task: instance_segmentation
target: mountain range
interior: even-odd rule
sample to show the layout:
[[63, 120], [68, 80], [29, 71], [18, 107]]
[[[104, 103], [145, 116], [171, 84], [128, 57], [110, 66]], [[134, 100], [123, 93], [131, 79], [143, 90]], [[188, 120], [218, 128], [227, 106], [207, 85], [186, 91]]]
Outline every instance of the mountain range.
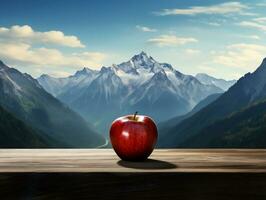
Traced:
[[189, 112], [183, 115], [172, 118], [166, 121], [164, 121], [158, 124], [160, 135], [160, 137], [164, 137], [164, 133], [165, 133], [169, 132], [167, 130], [171, 129], [174, 126], [176, 126], [183, 121], [188, 118], [192, 116], [205, 107], [217, 99], [223, 94], [221, 93], [217, 93], [210, 95], [201, 101]]
[[[265, 110], [264, 106], [266, 105], [264, 101], [266, 97], [266, 59], [264, 59], [262, 63], [255, 72], [247, 74], [241, 78], [231, 87], [217, 99], [188, 118], [184, 119], [183, 121], [174, 123], [163, 133], [164, 137], [161, 138], [159, 146], [164, 147], [182, 147], [186, 146], [191, 147], [220, 147], [224, 146], [229, 147], [246, 147], [264, 144], [261, 140], [266, 137], [263, 133]], [[256, 137], [258, 140], [254, 141]], [[263, 101], [263, 103], [257, 103]]]
[[[96, 133], [96, 132], [82, 117], [43, 89], [36, 79], [27, 74], [24, 74], [13, 68], [9, 67], [0, 61], [0, 106], [6, 111], [25, 124], [20, 126], [25, 129], [24, 135], [28, 133], [32, 135], [36, 138], [48, 138], [53, 143], [44, 143], [49, 146], [55, 143], [60, 147], [96, 147], [105, 143], [105, 139]], [[24, 137], [18, 130], [17, 137]], [[9, 118], [14, 121], [14, 123], [20, 124], [11, 117]], [[31, 128], [27, 130], [26, 126]], [[31, 147], [30, 142], [28, 147]]]
[[236, 83], [236, 80], [229, 80], [229, 81], [222, 79], [218, 79], [208, 75], [209, 74], [201, 73], [197, 73], [195, 77], [202, 83], [206, 85], [214, 85], [220, 88], [225, 91], [227, 91], [230, 87]]
[[106, 143], [106, 139], [96, 131], [106, 134], [110, 124], [116, 117], [138, 111], [142, 114], [149, 115], [159, 123], [159, 147], [206, 148], [262, 148], [266, 147], [266, 78], [266, 58], [254, 73], [248, 73], [237, 81], [227, 81], [215, 78], [205, 74], [198, 74], [194, 76], [182, 74], [167, 63], [159, 63], [145, 53], [145, 51], [132, 57], [129, 61], [96, 70], [85, 68], [66, 78], [54, 78], [47, 75], [43, 75], [36, 79], [27, 74], [9, 67], [0, 60], [0, 147], [15, 148], [79, 147], [101, 147]]
[[212, 94], [224, 92], [235, 81], [224, 81], [213, 78], [210, 83], [211, 76], [206, 78], [198, 74], [199, 78], [183, 74], [172, 67], [170, 64], [158, 62], [144, 52], [141, 53], [134, 56], [129, 60], [120, 64], [107, 67], [103, 67], [99, 70], [95, 70], [87, 68], [76, 72], [74, 75], [63, 78], [54, 78], [48, 75], [42, 75], [37, 80], [43, 88], [80, 114], [88, 121], [98, 128], [103, 134], [107, 134], [111, 122], [121, 115], [133, 113], [137, 111], [141, 114], [149, 115], [157, 122], [164, 121], [174, 117], [186, 114], [203, 99]]

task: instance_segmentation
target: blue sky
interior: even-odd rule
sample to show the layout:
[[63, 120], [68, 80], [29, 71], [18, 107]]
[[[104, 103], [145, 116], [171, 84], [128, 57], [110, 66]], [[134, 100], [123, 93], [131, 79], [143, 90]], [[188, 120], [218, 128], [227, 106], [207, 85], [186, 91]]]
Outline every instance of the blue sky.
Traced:
[[266, 55], [266, 43], [265, 39], [266, 27], [266, 1], [259, 0], [249, 1], [232, 1], [172, 0], [92, 0], [88, 1], [78, 0], [27, 0], [23, 1], [8, 0], [1, 1], [0, 24], [0, 59], [8, 64], [16, 67], [22, 71], [31, 74], [35, 77], [45, 73], [55, 76], [66, 76], [85, 66], [96, 69], [104, 65], [110, 66], [114, 63], [119, 63], [128, 59], [143, 50], [160, 62], [166, 62], [171, 64], [178, 70], [184, 73], [193, 75], [200, 72], [227, 79], [238, 78], [246, 73], [255, 69]]

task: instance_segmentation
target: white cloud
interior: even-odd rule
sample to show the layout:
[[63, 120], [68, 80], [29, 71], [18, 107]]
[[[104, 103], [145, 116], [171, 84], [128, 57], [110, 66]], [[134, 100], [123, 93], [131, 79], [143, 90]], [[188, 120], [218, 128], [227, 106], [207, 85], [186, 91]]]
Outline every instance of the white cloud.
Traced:
[[185, 53], [188, 55], [192, 56], [197, 55], [201, 52], [200, 51], [196, 49], [185, 49]]
[[254, 18], [253, 21], [255, 21], [259, 23], [265, 23], [266, 21], [266, 17], [261, 17], [257, 18]]
[[238, 34], [237, 36], [241, 38], [249, 39], [256, 40], [261, 40], [261, 37], [257, 35], [244, 35]]
[[217, 26], [217, 27], [221, 25], [222, 24], [220, 24], [216, 22], [208, 22], [209, 25], [213, 26]]
[[156, 45], [161, 47], [166, 46], [176, 46], [183, 45], [187, 43], [199, 42], [198, 41], [198, 40], [194, 38], [190, 37], [178, 37], [174, 35], [161, 35], [155, 38], [152, 38], [147, 41], [150, 43], [152, 43]]
[[[73, 70], [79, 69], [85, 66], [96, 69], [102, 66], [107, 56], [106, 54], [99, 52], [95, 52], [86, 50], [75, 52], [71, 52], [57, 49], [57, 45], [72, 47], [85, 47], [77, 37], [73, 36], [66, 36], [63, 32], [57, 31], [40, 32], [34, 31], [30, 26], [24, 25], [26, 26], [13, 26], [10, 28], [0, 27], [0, 45], [1, 49], [0, 54], [0, 60], [2, 60], [24, 72], [37, 76], [43, 73], [47, 73], [56, 76], [63, 76], [74, 72]], [[56, 44], [56, 46], [49, 47], [45, 44]]]
[[227, 3], [223, 3], [209, 6], [196, 6], [190, 7], [186, 9], [163, 9], [162, 11], [158, 12], [156, 12], [156, 14], [161, 16], [174, 15], [188, 15], [207, 14], [226, 14], [231, 13], [248, 14], [243, 11], [249, 8], [248, 6], [243, 4], [239, 2], [225, 2]]
[[256, 40], [260, 40], [261, 38], [257, 35], [251, 35], [249, 36], [246, 37], [252, 39]]
[[98, 52], [88, 52], [68, 54], [62, 52], [57, 49], [43, 48], [45, 47], [38, 48], [34, 48], [29, 45], [30, 44], [22, 43], [0, 42], [1, 49], [0, 54], [0, 58], [6, 60], [10, 62], [18, 65], [22, 65], [40, 67], [48, 68], [51, 67], [63, 67], [80, 68], [85, 66], [89, 66], [93, 68], [101, 66], [102, 61], [106, 58], [105, 54]]
[[238, 24], [239, 25], [245, 27], [255, 28], [263, 31], [266, 31], [266, 25], [258, 23], [251, 21], [243, 21]]
[[52, 44], [60, 45], [64, 46], [73, 47], [78, 47], [80, 48], [85, 47], [77, 37], [72, 35], [68, 36], [69, 35], [64, 35], [64, 33], [60, 31], [53, 31], [55, 30], [45, 32], [41, 32], [35, 31], [28, 25], [21, 26], [17, 25], [15, 25], [9, 28], [4, 27], [0, 27], [0, 38], [7, 40], [23, 42], [31, 43]]
[[146, 32], [157, 32], [157, 29], [154, 29], [149, 27], [137, 25], [136, 28], [141, 31]]
[[247, 71], [251, 71], [255, 69], [266, 55], [266, 46], [254, 44], [249, 44], [242, 43], [238, 44], [234, 44], [229, 46], [227, 46], [226, 51], [220, 52], [216, 52], [214, 55], [213, 62], [216, 63], [220, 64], [225, 66], [238, 68], [243, 70], [247, 72]]

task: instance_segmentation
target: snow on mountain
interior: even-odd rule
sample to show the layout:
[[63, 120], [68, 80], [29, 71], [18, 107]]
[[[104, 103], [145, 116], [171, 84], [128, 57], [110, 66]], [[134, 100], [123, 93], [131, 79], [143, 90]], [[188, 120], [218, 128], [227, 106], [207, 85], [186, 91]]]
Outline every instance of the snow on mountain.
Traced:
[[[219, 142], [219, 147], [226, 146], [236, 147], [237, 146], [243, 146], [246, 144], [253, 145], [256, 141], [251, 140], [250, 137], [254, 138], [258, 138], [261, 136], [251, 136], [254, 134], [261, 134], [265, 132], [258, 131], [259, 126], [252, 121], [258, 122], [258, 109], [263, 110], [263, 101], [265, 101], [266, 95], [266, 59], [265, 57], [260, 66], [252, 73], [247, 73], [217, 99], [198, 112], [181, 122], [172, 123], [165, 132], [161, 133], [165, 136], [161, 138], [161, 147], [194, 147], [192, 148], [203, 147], [203, 143], [207, 147], [216, 147]], [[265, 113], [259, 117], [261, 118], [265, 115]], [[260, 103], [262, 107], [257, 107]], [[214, 130], [220, 130], [214, 133]], [[239, 134], [236, 137], [235, 133]], [[254, 111], [253, 108], [257, 108]], [[250, 124], [252, 122], [252, 127]]]
[[191, 110], [197, 103], [211, 94], [222, 92], [222, 89], [214, 85], [207, 85], [202, 83], [193, 76], [183, 74], [173, 68], [170, 64], [157, 62], [152, 57], [147, 55], [144, 51], [139, 54], [134, 56], [128, 61], [117, 65], [113, 65], [109, 67], [103, 67], [98, 71], [85, 68], [72, 76], [58, 79], [46, 76], [41, 76], [38, 80], [45, 89], [67, 104], [92, 122], [102, 130], [106, 131], [109, 125], [116, 117], [121, 115], [135, 112], [136, 110], [143, 114], [149, 115], [157, 121], [165, 120], [178, 115], [184, 114]]
[[230, 87], [236, 83], [236, 80], [229, 80], [229, 81], [222, 79], [218, 79], [203, 73], [198, 73], [195, 77], [202, 83], [208, 85], [214, 85], [224, 90], [225, 91], [227, 91]]
[[73, 87], [77, 86], [81, 87], [85, 85], [85, 86], [91, 83], [91, 82], [95, 77], [95, 75], [99, 72], [88, 68], [83, 68], [82, 70], [78, 71], [73, 75], [65, 78], [55, 78], [50, 76], [46, 74], [42, 75], [37, 79], [39, 83], [43, 86], [43, 88], [54, 96], [56, 97], [57, 96]]
[[127, 73], [138, 74], [139, 74], [137, 70], [138, 69], [145, 69], [150, 70], [151, 68], [156, 62], [153, 58], [148, 56], [145, 52], [141, 52], [141, 53], [132, 57], [129, 61], [121, 63], [118, 67], [120, 69]]

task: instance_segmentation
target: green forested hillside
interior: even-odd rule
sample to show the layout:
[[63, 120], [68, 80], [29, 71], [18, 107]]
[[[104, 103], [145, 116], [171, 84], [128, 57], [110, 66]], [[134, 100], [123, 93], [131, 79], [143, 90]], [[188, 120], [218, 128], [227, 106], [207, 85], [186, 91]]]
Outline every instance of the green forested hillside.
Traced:
[[[216, 100], [190, 117], [182, 121], [177, 123], [168, 129], [166, 131], [161, 139], [161, 147], [179, 147], [189, 143], [186, 141], [192, 141], [192, 137], [193, 138], [201, 138], [198, 140], [193, 140], [194, 141], [198, 141], [201, 143], [197, 145], [202, 147], [202, 144], [206, 144], [204, 135], [202, 133], [203, 130], [209, 130], [208, 126], [209, 127], [218, 120], [222, 120], [227, 117], [236, 112], [239, 112], [248, 106], [252, 105], [256, 102], [260, 101], [266, 98], [266, 57], [260, 66], [253, 73], [249, 73], [244, 76], [237, 81], [228, 91], [224, 93]], [[213, 131], [214, 132], [224, 133], [224, 126], [220, 125], [219, 129], [216, 125], [216, 131], [214, 128]], [[232, 125], [231, 130], [235, 127], [235, 124], [230, 124]], [[243, 122], [243, 129], [247, 122]], [[254, 113], [249, 117], [255, 117]], [[234, 132], [233, 135], [237, 135]], [[228, 146], [225, 143], [224, 146]]]
[[215, 122], [209, 126], [205, 127], [199, 134], [191, 138], [186, 141], [180, 146], [187, 147], [202, 147], [206, 148], [211, 147], [223, 148], [221, 147], [232, 148], [236, 147], [238, 148], [242, 147], [247, 148], [266, 148], [266, 101], [260, 101], [262, 102], [257, 102], [246, 108], [238, 112], [234, 113], [227, 117], [221, 120]]
[[30, 148], [34, 147], [39, 148], [44, 147], [48, 147], [48, 140], [44, 138], [42, 138], [32, 129], [16, 118], [8, 112], [6, 111], [1, 107], [0, 108], [0, 148]]
[[7, 111], [28, 125], [36, 130], [39, 130], [43, 133], [39, 136], [51, 138], [55, 141], [58, 141], [66, 147], [96, 147], [105, 143], [105, 139], [94, 130], [83, 118], [57, 99], [43, 89], [37, 81], [29, 75], [22, 73], [14, 68], [10, 68], [0, 61], [0, 105]]

